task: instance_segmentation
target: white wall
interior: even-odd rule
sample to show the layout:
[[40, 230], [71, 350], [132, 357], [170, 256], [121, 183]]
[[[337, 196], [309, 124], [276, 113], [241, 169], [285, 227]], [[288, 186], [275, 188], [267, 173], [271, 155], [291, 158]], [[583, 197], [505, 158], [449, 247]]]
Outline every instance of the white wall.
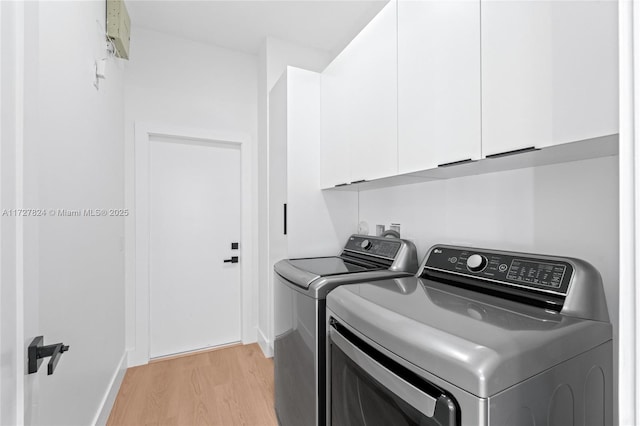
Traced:
[[313, 71], [319, 72], [323, 70], [332, 58], [329, 52], [303, 47], [271, 37], [267, 37], [258, 55], [258, 130], [259, 222], [259, 232], [257, 280], [259, 284], [258, 296], [255, 301], [259, 313], [258, 318], [258, 340], [264, 353], [270, 356], [272, 352], [270, 338], [271, 310], [273, 299], [269, 284], [269, 278], [273, 272], [269, 260], [269, 221], [268, 158], [269, 152], [268, 131], [268, 111], [269, 93], [288, 65]]
[[369, 223], [369, 230], [375, 230], [375, 224], [400, 223], [402, 236], [415, 242], [420, 260], [433, 244], [452, 244], [549, 254], [580, 258], [592, 263], [602, 274], [611, 321], [614, 325], [614, 335], [617, 339], [619, 274], [618, 257], [618, 156], [608, 157], [438, 181], [360, 192], [359, 197], [359, 218]]
[[[254, 147], [257, 137], [257, 57], [214, 46], [179, 38], [165, 34], [133, 27], [131, 38], [131, 57], [128, 64], [125, 82], [125, 121], [126, 203], [128, 208], [134, 209], [134, 122], [175, 126], [179, 128], [205, 129], [222, 132], [242, 132], [250, 135]], [[135, 240], [135, 222], [132, 214], [126, 221], [126, 253], [127, 349], [135, 348]], [[256, 254], [257, 238], [255, 234], [253, 247], [241, 248], [242, 261], [251, 265]], [[249, 173], [253, 188], [252, 193], [257, 195], [257, 159], [254, 148], [251, 160], [252, 168]], [[244, 341], [255, 341], [255, 333], [257, 306], [254, 306], [254, 318], [251, 323], [242, 325], [250, 328], [253, 335]], [[252, 229], [257, 229], [258, 215], [256, 206], [243, 206], [251, 211]], [[242, 278], [254, 289], [256, 283], [255, 277]]]
[[[105, 4], [101, 2], [56, 2], [28, 2], [25, 6], [24, 124], [23, 162], [18, 156], [17, 166], [24, 183], [23, 204], [18, 200], [18, 207], [41, 209], [115, 209], [124, 207], [123, 79], [124, 63], [110, 58], [106, 68], [107, 77], [98, 91], [93, 87], [94, 60], [107, 57], [104, 30]], [[25, 262], [16, 273], [24, 279], [24, 345], [40, 334], [44, 335], [45, 344], [63, 342], [71, 347], [60, 360], [54, 375], [46, 376], [46, 359], [37, 375], [19, 376], [25, 382], [25, 423], [54, 425], [91, 424], [98, 418], [112, 381], [119, 371], [124, 352], [124, 256], [122, 251], [124, 220], [120, 217], [56, 217], [49, 214], [45, 217], [24, 218], [21, 232], [25, 247], [18, 247], [18, 254]], [[19, 342], [20, 355], [24, 355], [25, 346]], [[16, 421], [21, 422], [22, 413], [18, 413]]]
[[437, 181], [359, 192], [359, 219], [368, 222], [371, 231], [379, 224], [400, 223], [402, 237], [412, 240], [416, 245], [420, 260], [433, 244], [452, 244], [549, 254], [581, 258], [590, 262], [600, 271], [604, 279], [611, 319], [617, 319], [618, 249], [618, 211], [617, 156], [616, 156]]

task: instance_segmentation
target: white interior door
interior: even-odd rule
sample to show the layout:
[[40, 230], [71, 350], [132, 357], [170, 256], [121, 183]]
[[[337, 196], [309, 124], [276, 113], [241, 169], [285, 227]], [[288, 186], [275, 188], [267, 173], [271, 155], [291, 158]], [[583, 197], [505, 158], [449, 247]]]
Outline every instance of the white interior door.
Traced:
[[238, 256], [240, 251], [231, 249], [232, 242], [240, 242], [240, 192], [241, 182], [239, 145], [201, 142], [154, 136], [150, 140], [150, 237], [149, 241], [150, 313], [150, 357], [153, 358], [241, 341], [241, 311], [240, 266], [235, 263], [222, 263], [226, 259]]

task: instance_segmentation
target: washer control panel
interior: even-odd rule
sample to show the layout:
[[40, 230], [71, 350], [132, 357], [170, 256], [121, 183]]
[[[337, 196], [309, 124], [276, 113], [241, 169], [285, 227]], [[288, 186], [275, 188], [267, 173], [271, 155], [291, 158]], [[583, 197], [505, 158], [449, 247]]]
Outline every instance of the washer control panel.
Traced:
[[394, 260], [402, 244], [401, 241], [387, 238], [382, 238], [359, 236], [354, 235], [350, 237], [344, 249], [350, 251]]
[[425, 264], [425, 269], [470, 277], [494, 283], [538, 292], [551, 293], [561, 296], [566, 296], [573, 273], [573, 268], [570, 263], [559, 260], [551, 260], [512, 253], [491, 252], [472, 249], [462, 249], [447, 247], [433, 247]]

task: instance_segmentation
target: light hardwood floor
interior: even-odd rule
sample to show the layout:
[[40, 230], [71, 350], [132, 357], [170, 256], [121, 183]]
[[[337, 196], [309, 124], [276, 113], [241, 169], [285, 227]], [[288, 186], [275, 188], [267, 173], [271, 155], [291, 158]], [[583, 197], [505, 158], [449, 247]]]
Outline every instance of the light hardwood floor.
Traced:
[[265, 358], [257, 344], [241, 345], [151, 363], [147, 365], [128, 369], [108, 421], [108, 426], [153, 425], [277, 425], [274, 408], [273, 360]]

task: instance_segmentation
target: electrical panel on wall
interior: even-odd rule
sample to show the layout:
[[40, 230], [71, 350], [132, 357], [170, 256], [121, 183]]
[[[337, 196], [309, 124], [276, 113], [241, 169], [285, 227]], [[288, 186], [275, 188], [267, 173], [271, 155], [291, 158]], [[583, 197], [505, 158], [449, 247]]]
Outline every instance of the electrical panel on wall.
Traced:
[[107, 37], [113, 42], [115, 49], [115, 53], [118, 58], [129, 59], [130, 33], [130, 18], [123, 0], [107, 0]]

